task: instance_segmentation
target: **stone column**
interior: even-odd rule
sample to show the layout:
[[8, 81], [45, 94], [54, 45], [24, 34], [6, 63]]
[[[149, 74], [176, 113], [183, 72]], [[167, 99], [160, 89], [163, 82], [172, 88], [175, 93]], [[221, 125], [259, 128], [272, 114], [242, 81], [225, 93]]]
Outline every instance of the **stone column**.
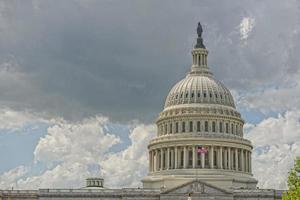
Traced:
[[249, 151], [245, 150], [245, 171], [248, 172], [248, 152]]
[[172, 169], [176, 168], [175, 167], [175, 148], [173, 148], [172, 151]]
[[152, 153], [149, 149], [149, 172], [153, 171], [152, 170]]
[[155, 153], [153, 149], [152, 151], [152, 171], [155, 171], [155, 166], [156, 168], [155, 163], [156, 163], [155, 160]]
[[193, 166], [191, 167], [196, 168], [196, 161], [197, 163], [196, 158], [196, 154], [197, 156], [195, 146], [192, 147], [193, 163]]
[[231, 170], [231, 149], [229, 146], [228, 151], [228, 169]]
[[222, 169], [223, 169], [223, 147], [220, 147], [219, 150], [219, 159], [220, 157], [219, 164], [219, 168]]
[[238, 155], [238, 150], [239, 149], [235, 148], [235, 170], [238, 171], [238, 166], [239, 162]]
[[212, 145], [210, 148], [210, 156], [209, 160], [210, 168], [213, 169], [214, 167], [214, 148]]
[[252, 154], [250, 151], [249, 156], [249, 172], [252, 173]]
[[159, 167], [159, 160], [158, 151], [156, 148], [155, 153], [155, 171], [158, 171]]
[[228, 161], [227, 159], [228, 155], [227, 157], [228, 150], [224, 148], [224, 167], [223, 165], [224, 169], [228, 169], [228, 163], [227, 165]]
[[184, 151], [183, 164], [183, 168], [186, 169], [187, 167], [187, 148], [188, 147], [184, 146]]
[[245, 172], [243, 171], [245, 171], [245, 164], [244, 155], [244, 151], [245, 150], [241, 149], [241, 171]]
[[205, 168], [205, 153], [201, 153], [201, 168]]
[[163, 170], [163, 150], [161, 147], [160, 152], [161, 157], [160, 162], [160, 170]]
[[177, 169], [178, 167], [178, 147], [177, 146], [173, 147], [175, 148], [174, 151], [174, 169]]
[[170, 148], [167, 148], [167, 160], [166, 158], [167, 162], [166, 169], [169, 170], [170, 168]]

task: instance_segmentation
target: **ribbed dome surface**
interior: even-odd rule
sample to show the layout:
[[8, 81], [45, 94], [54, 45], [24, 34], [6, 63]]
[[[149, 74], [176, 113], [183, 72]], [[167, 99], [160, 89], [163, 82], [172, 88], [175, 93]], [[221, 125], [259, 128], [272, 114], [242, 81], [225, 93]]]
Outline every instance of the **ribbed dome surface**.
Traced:
[[217, 104], [235, 107], [233, 98], [230, 92], [222, 83], [215, 79], [212, 75], [194, 74], [189, 73], [184, 79], [180, 81], [172, 88], [167, 97], [165, 103], [165, 108], [172, 106], [184, 104], [199, 104], [203, 103], [208, 104]]

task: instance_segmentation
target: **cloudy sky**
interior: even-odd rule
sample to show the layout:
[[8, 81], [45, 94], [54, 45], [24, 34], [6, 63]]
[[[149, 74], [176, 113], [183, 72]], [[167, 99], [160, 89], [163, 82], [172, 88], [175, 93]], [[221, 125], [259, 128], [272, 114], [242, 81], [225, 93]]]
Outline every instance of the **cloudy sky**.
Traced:
[[146, 147], [149, 140], [155, 136], [156, 129], [154, 122], [163, 105], [166, 96], [172, 85], [184, 77], [191, 65], [191, 52], [196, 36], [196, 25], [199, 20], [203, 23], [205, 44], [209, 51], [209, 65], [216, 77], [228, 86], [234, 96], [237, 107], [247, 123], [244, 129], [246, 138], [251, 139], [255, 148], [253, 154], [253, 167], [254, 175], [259, 181], [259, 187], [285, 189], [288, 170], [292, 167], [294, 159], [300, 152], [300, 0], [252, 0], [236, 1], [232, 0], [220, 1], [214, 0], [192, 1], [168, 0], [164, 1], [78, 0], [0, 0], [0, 188], [72, 187], [76, 188], [84, 186], [84, 178], [91, 176], [103, 176], [107, 187], [134, 187], [141, 186], [140, 180], [146, 175], [148, 169]]

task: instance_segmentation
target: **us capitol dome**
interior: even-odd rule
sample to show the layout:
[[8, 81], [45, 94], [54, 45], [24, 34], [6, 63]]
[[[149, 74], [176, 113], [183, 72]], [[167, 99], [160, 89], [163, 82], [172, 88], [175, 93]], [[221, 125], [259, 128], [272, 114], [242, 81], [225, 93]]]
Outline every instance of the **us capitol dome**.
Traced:
[[192, 65], [189, 73], [171, 89], [165, 100], [165, 105], [156, 122], [158, 128], [157, 135], [148, 145], [149, 155], [149, 171], [147, 176], [142, 180], [143, 188], [109, 188], [104, 185], [104, 179], [97, 177], [90, 177], [86, 179], [86, 187], [78, 188], [40, 188], [33, 190], [26, 190], [0, 189], [0, 200], [15, 199], [42, 200], [86, 200], [96, 199], [105, 200], [180, 200], [184, 199], [193, 200], [271, 200], [281, 199], [283, 191], [271, 189], [262, 189], [256, 188], [257, 181], [252, 176], [251, 152], [253, 148], [250, 141], [243, 138], [243, 129], [244, 121], [241, 117], [240, 113], [236, 110], [233, 98], [228, 89], [212, 75], [209, 69], [207, 61], [208, 52], [203, 44], [201, 24], [199, 22], [197, 30], [198, 35], [197, 42], [192, 52]]
[[157, 136], [148, 144], [149, 156], [149, 171], [148, 176], [143, 179], [143, 185], [147, 188], [158, 188], [162, 187], [169, 188], [175, 187], [183, 184], [195, 179], [218, 186], [222, 188], [256, 188], [257, 181], [252, 176], [251, 152], [253, 148], [250, 141], [243, 138], [243, 129], [244, 121], [235, 107], [234, 100], [229, 90], [219, 81], [214, 76], [208, 66], [208, 52], [203, 42], [201, 25], [199, 22], [197, 30], [198, 35], [197, 42], [192, 51], [192, 64], [190, 72], [186, 76], [186, 77], [173, 86], [166, 98], [164, 108], [160, 114], [156, 122], [157, 128]]

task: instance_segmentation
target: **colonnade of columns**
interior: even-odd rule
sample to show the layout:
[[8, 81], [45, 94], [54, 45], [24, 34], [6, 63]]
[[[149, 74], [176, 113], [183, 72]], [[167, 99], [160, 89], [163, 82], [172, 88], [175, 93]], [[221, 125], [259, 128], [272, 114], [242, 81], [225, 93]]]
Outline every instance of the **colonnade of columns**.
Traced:
[[211, 169], [217, 169], [232, 170], [251, 173], [252, 166], [251, 159], [251, 151], [239, 148], [226, 147], [218, 146], [204, 146], [208, 153], [203, 153], [199, 154], [197, 151], [198, 146], [176, 146], [174, 147], [170, 147], [151, 150], [149, 152], [149, 168], [150, 172], [163, 171], [161, 170], [184, 169], [194, 168]]
[[207, 66], [207, 52], [194, 52], [192, 58], [193, 56], [193, 65], [200, 66]]

